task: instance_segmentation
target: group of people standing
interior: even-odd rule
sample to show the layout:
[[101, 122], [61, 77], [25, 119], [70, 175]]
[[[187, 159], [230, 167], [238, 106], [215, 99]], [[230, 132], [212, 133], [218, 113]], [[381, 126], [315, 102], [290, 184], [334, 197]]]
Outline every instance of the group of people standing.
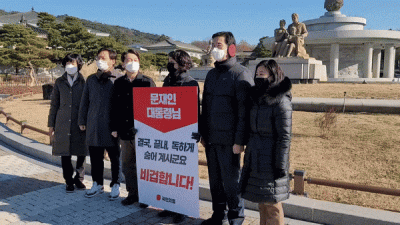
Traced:
[[[236, 42], [232, 32], [220, 32], [213, 35], [213, 49], [211, 53], [215, 60], [215, 68], [209, 71], [205, 80], [202, 103], [202, 112], [199, 111], [199, 133], [193, 134], [193, 138], [199, 141], [205, 148], [207, 160], [213, 211], [212, 217], [202, 222], [203, 225], [226, 224], [242, 224], [244, 220], [244, 199], [259, 203], [260, 224], [283, 224], [283, 211], [281, 202], [289, 197], [289, 153], [291, 137], [291, 83], [274, 60], [264, 60], [258, 64], [254, 75], [236, 60]], [[121, 158], [128, 196], [122, 201], [122, 205], [129, 205], [139, 201], [138, 193], [135, 150], [135, 136], [138, 131], [134, 125], [132, 87], [156, 87], [152, 79], [140, 73], [140, 54], [134, 50], [129, 50], [121, 55], [122, 65], [126, 73], [115, 80], [117, 74], [114, 70], [117, 54], [113, 49], [100, 49], [96, 59], [99, 70], [85, 81], [79, 71], [84, 63], [78, 54], [68, 54], [62, 62], [66, 72], [56, 80], [52, 95], [48, 126], [53, 139], [53, 154], [61, 157], [64, 178], [67, 192], [86, 188], [82, 182], [84, 175], [84, 162], [86, 155], [90, 155], [93, 186], [84, 195], [90, 198], [103, 192], [104, 149], [110, 157], [112, 175], [110, 200], [119, 199], [120, 163]], [[175, 50], [168, 54], [168, 74], [162, 86], [198, 86], [198, 82], [191, 77], [189, 71], [192, 66], [192, 61], [188, 53], [182, 50]], [[186, 219], [184, 215], [164, 210], [158, 216], [173, 216], [173, 223], [179, 223]], [[76, 174], [73, 178], [74, 170], [71, 161], [71, 155], [77, 155]], [[240, 168], [240, 154], [245, 151], [244, 167]], [[144, 203], [140, 207], [148, 207]]]

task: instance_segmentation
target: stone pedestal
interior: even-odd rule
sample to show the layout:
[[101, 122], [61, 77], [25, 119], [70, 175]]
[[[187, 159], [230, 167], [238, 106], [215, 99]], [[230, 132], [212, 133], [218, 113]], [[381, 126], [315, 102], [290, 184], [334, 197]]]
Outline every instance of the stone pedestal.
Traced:
[[189, 74], [195, 79], [197, 80], [204, 81], [208, 72], [215, 67], [207, 66], [202, 66], [200, 67], [196, 67], [189, 70]]
[[257, 64], [263, 60], [274, 59], [279, 65], [282, 69], [285, 75], [286, 76], [291, 79], [292, 83], [316, 83], [322, 81], [327, 81], [327, 77], [326, 66], [322, 64], [322, 61], [312, 58], [308, 59], [304, 59], [295, 57], [291, 57], [289, 58], [258, 58], [254, 60], [249, 61], [248, 67], [251, 71], [252, 75], [256, 74], [255, 73], [255, 68]]

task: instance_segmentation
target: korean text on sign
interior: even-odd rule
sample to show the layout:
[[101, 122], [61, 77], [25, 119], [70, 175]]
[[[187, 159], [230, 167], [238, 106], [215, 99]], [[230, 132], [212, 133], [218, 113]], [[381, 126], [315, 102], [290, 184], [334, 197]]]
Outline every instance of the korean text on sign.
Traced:
[[[148, 107], [147, 110], [147, 117], [149, 118], [162, 119], [167, 119], [180, 120], [181, 118], [181, 108], [175, 109], [171, 107]], [[176, 105], [176, 94], [170, 94], [172, 93], [167, 94], [165, 93], [161, 94], [155, 93], [151, 93], [150, 96], [151, 105], [166, 105], [164, 106]]]
[[141, 169], [140, 176], [140, 180], [144, 180], [150, 182], [173, 186], [183, 188], [190, 190], [192, 190], [194, 182], [194, 178], [195, 177], [176, 174], [174, 177], [172, 173], [148, 169]]

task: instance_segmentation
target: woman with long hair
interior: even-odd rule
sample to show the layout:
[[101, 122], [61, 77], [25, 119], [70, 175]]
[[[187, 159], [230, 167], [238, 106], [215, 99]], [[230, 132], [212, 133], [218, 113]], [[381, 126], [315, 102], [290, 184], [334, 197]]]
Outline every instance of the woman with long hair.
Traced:
[[245, 160], [242, 173], [241, 188], [242, 197], [248, 200], [259, 204], [260, 221], [260, 225], [284, 225], [284, 215], [281, 201], [285, 200], [289, 198], [289, 154], [291, 139], [292, 116], [291, 91], [291, 82], [289, 78], [285, 77], [283, 72], [275, 60], [263, 60], [256, 66], [255, 81], [255, 86], [252, 92], [252, 106], [250, 112], [250, 135], [245, 154]]

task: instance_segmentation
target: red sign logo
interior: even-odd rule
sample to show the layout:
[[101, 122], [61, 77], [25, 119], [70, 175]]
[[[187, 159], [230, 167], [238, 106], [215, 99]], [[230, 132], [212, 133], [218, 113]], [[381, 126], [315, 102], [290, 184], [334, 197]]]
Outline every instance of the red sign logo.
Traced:
[[166, 133], [198, 122], [198, 104], [197, 87], [165, 87], [159, 88], [153, 87], [155, 88], [133, 88], [133, 102], [134, 118], [139, 121], [161, 132]]
[[157, 195], [157, 198], [156, 196], [157, 201], [160, 201], [161, 199], [161, 195]]

